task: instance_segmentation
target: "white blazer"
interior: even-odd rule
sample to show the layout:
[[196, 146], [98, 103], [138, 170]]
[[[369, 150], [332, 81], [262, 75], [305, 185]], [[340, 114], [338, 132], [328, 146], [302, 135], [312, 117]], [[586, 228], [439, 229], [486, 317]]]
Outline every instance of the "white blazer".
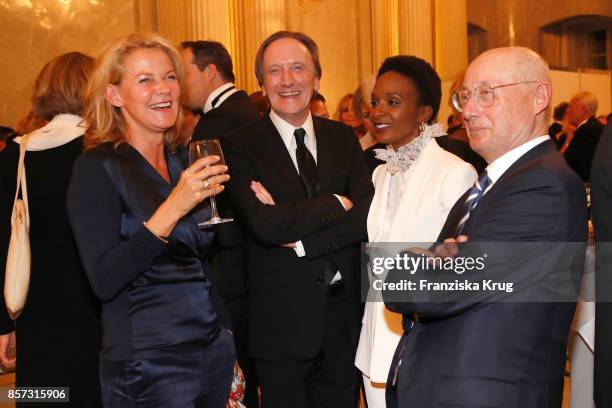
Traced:
[[[475, 183], [477, 174], [473, 167], [456, 156], [439, 147], [433, 138], [426, 145], [418, 159], [409, 170], [410, 174], [396, 212], [392, 220], [385, 219], [390, 184], [392, 176], [384, 164], [377, 167], [372, 177], [375, 188], [375, 194], [368, 214], [367, 225], [370, 242], [399, 242], [414, 243], [435, 242], [450, 210], [460, 196]], [[355, 363], [358, 368], [375, 383], [386, 383], [392, 358], [402, 333], [402, 316], [387, 309], [380, 298], [379, 301], [366, 303]]]

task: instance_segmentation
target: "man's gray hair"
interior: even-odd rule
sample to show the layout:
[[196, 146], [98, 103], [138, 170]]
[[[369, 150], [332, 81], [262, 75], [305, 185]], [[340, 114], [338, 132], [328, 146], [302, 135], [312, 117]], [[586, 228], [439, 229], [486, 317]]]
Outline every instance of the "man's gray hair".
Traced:
[[586, 108], [590, 115], [590, 116], [594, 116], [597, 112], [598, 106], [598, 101], [596, 96], [592, 92], [586, 91], [581, 91], [573, 95], [572, 99], [575, 99]]

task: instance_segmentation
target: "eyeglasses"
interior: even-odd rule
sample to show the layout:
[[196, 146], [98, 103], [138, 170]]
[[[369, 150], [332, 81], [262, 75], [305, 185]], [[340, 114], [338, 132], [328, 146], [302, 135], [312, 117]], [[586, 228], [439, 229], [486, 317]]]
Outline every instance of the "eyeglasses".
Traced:
[[474, 95], [478, 104], [484, 108], [491, 106], [495, 100], [495, 95], [494, 90], [497, 89], [515, 85], [540, 82], [538, 81], [522, 81], [524, 82], [519, 82], [495, 86], [493, 87], [484, 84], [476, 86], [473, 91], [463, 89], [456, 91], [452, 94], [452, 100], [453, 106], [461, 113], [472, 95]]

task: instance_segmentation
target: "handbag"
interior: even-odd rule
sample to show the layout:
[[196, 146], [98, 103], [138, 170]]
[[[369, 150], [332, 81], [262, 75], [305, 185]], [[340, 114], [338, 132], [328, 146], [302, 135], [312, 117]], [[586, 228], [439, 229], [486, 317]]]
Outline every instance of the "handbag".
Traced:
[[[29, 229], [30, 223], [25, 169], [24, 164], [27, 136], [23, 136], [21, 140], [18, 165], [16, 189], [11, 221], [11, 235], [8, 250], [5, 274], [4, 291], [5, 302], [10, 316], [14, 321], [20, 315], [24, 307], [30, 282], [31, 254], [29, 236]], [[21, 187], [22, 199], [18, 199]]]

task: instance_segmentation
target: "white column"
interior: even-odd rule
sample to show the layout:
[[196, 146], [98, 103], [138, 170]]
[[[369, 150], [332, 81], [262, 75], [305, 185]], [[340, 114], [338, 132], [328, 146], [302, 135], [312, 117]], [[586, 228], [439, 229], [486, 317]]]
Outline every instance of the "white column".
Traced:
[[467, 7], [466, 0], [435, 0], [435, 66], [442, 80], [453, 80], [458, 72], [466, 69], [468, 62], [467, 14]]

